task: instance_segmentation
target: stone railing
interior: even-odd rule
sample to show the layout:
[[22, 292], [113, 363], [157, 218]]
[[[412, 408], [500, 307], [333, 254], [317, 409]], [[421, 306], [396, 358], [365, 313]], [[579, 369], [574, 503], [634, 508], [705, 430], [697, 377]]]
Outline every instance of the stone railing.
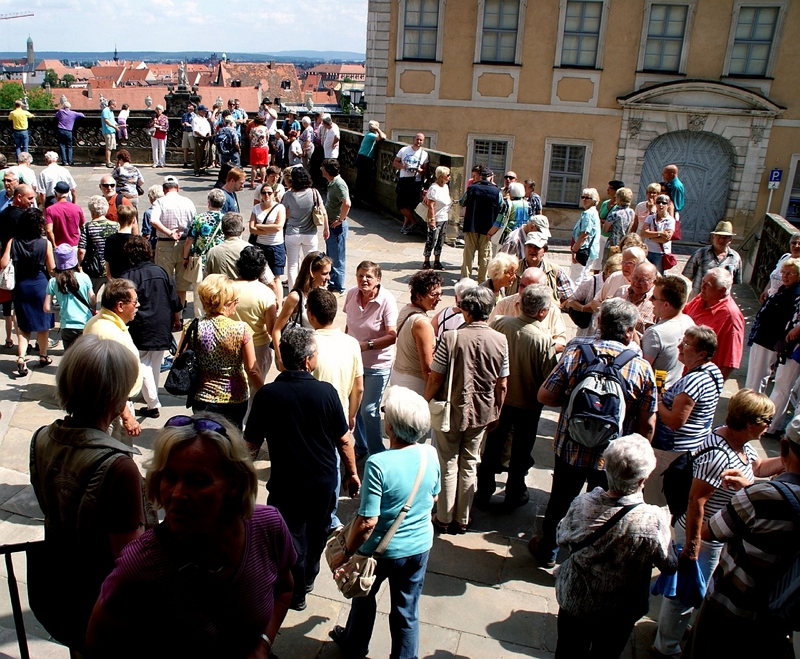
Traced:
[[[377, 142], [376, 164], [372, 185], [371, 194], [364, 197], [365, 201], [382, 213], [396, 217], [402, 217], [396, 207], [396, 189], [398, 178], [398, 170], [392, 165], [397, 152], [407, 144], [386, 140]], [[457, 155], [426, 149], [430, 159], [429, 174], [432, 179], [437, 166], [448, 166], [451, 171], [450, 189], [453, 196], [459, 196], [464, 187], [464, 172], [465, 160], [464, 156]], [[356, 171], [355, 166], [355, 159], [363, 137], [363, 133], [342, 129], [340, 140], [341, 146], [339, 159], [343, 177], [352, 189], [355, 184]]]
[[[780, 257], [790, 251], [790, 243], [791, 235], [797, 231], [796, 227], [777, 214], [766, 214], [764, 218], [746, 240], [742, 243], [743, 259], [752, 263], [752, 272], [749, 279], [751, 286], [759, 294], [768, 284], [770, 275]], [[749, 273], [745, 267], [745, 277]], [[755, 259], [751, 258], [755, 251]]]
[[[105, 150], [104, 141], [101, 130], [100, 111], [95, 111], [83, 111], [85, 118], [76, 120], [73, 133], [74, 160], [76, 164], [104, 163]], [[56, 130], [55, 110], [35, 110], [34, 118], [29, 120], [29, 150], [38, 164], [42, 164], [44, 152], [49, 151], [59, 152]], [[127, 121], [128, 131], [128, 140], [118, 140], [118, 148], [125, 148], [131, 153], [132, 161], [138, 164], [151, 162], [152, 158], [150, 136], [145, 132], [152, 114], [140, 111], [131, 113]], [[182, 133], [179, 117], [169, 117], [169, 129], [166, 148], [166, 159], [168, 163], [178, 164], [183, 162], [183, 155], [181, 147]], [[13, 162], [15, 153], [11, 122], [7, 120], [4, 112], [0, 110], [0, 150]], [[342, 128], [352, 127], [359, 129], [363, 118], [359, 115], [338, 114], [333, 116], [335, 122]], [[244, 159], [247, 163], [247, 148]]]

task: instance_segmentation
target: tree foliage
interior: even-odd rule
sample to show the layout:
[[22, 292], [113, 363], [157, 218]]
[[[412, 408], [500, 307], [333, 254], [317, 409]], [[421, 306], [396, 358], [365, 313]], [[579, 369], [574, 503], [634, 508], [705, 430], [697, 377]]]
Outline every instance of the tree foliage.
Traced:
[[57, 73], [52, 69], [50, 68], [46, 70], [43, 83], [42, 85], [43, 87], [48, 84], [52, 87], [56, 87], [59, 83], [59, 79]]
[[[23, 98], [25, 91], [21, 83], [17, 82], [6, 82], [0, 88], [0, 109], [13, 109], [16, 100]], [[44, 89], [37, 88], [28, 90], [28, 102], [30, 110], [48, 109], [52, 109], [53, 105], [52, 96]]]
[[76, 78], [70, 74], [65, 74], [61, 79], [61, 87], [69, 87], [76, 82]]

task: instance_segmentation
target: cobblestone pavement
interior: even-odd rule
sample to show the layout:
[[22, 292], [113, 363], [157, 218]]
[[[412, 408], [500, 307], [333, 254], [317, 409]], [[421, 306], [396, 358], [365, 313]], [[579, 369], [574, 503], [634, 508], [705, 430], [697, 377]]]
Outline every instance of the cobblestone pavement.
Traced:
[[[540, 523], [547, 501], [553, 467], [552, 438], [558, 413], [551, 409], [544, 411], [534, 452], [536, 464], [528, 476], [530, 502], [512, 513], [474, 511], [474, 529], [465, 535], [436, 537], [420, 605], [421, 635], [419, 656], [430, 659], [473, 658], [551, 657], [555, 649], [557, 604], [554, 595], [552, 570], [539, 569], [528, 553], [526, 543]], [[55, 362], [49, 367], [30, 366], [30, 374], [22, 379], [15, 375], [15, 351], [3, 350], [0, 359], [0, 543], [15, 543], [43, 538], [42, 518], [28, 479], [28, 453], [32, 431], [62, 416], [54, 399], [54, 376], [62, 350], [61, 344], [51, 351]], [[366, 258], [382, 264], [384, 285], [403, 303], [408, 302], [407, 281], [422, 263], [423, 234], [401, 235], [398, 221], [361, 209], [352, 210], [348, 242], [347, 286], [354, 285], [355, 265]], [[303, 613], [290, 610], [274, 648], [279, 657], [297, 659], [341, 656], [326, 634], [334, 624], [344, 624], [350, 607], [323, 571]], [[17, 554], [14, 563], [20, 586], [32, 657], [68, 657], [66, 649], [52, 641], [27, 608], [25, 557]], [[205, 208], [205, 197], [213, 182], [212, 177], [197, 179], [178, 169], [156, 170], [141, 168], [147, 187], [169, 173], [180, 177], [183, 192], [193, 199], [198, 208]], [[166, 418], [184, 411], [184, 402], [163, 392], [161, 399], [165, 406], [160, 420], [143, 419], [143, 432], [134, 444], [141, 450], [140, 464], [149, 457], [155, 434]], [[370, 657], [386, 657], [391, 649], [388, 628], [389, 596], [385, 588], [380, 597]], [[656, 600], [649, 615], [641, 620], [623, 657], [646, 657], [655, 632]], [[8, 596], [0, 594], [0, 657], [19, 657]], [[77, 166], [72, 169], [83, 209], [108, 169]], [[452, 304], [452, 286], [458, 279], [462, 251], [446, 246], [444, 252], [445, 304]], [[748, 287], [737, 287], [736, 295], [751, 320], [757, 301]], [[357, 502], [343, 498], [339, 515], [347, 520], [357, 509]], [[553, 247], [549, 256], [562, 264], [569, 263], [565, 247]], [[268, 478], [269, 460], [261, 459], [256, 464], [262, 484]], [[247, 187], [238, 196], [242, 208], [247, 208], [253, 192]], [[739, 386], [735, 380], [727, 381], [724, 396], [729, 397]], [[265, 502], [266, 490], [260, 487], [259, 502]], [[679, 256], [681, 266], [688, 257]], [[337, 323], [345, 325], [341, 313]]]

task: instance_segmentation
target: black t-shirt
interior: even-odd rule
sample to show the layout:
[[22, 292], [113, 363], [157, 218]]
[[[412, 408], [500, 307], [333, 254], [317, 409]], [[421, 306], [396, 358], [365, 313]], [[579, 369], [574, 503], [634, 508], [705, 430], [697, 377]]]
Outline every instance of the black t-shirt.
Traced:
[[321, 492], [332, 492], [336, 485], [337, 467], [336, 451], [339, 441], [349, 430], [336, 389], [328, 383], [317, 381], [310, 372], [286, 371], [279, 374], [274, 382], [263, 386], [255, 395], [245, 431], [245, 437], [250, 443], [259, 445], [267, 439], [271, 463], [270, 478], [266, 488], [271, 492], [287, 493], [305, 501]]
[[4, 249], [9, 239], [15, 237], [17, 232], [17, 227], [19, 218], [25, 209], [20, 208], [15, 206], [9, 205], [0, 214], [0, 248]]
[[129, 269], [129, 263], [123, 251], [124, 246], [133, 234], [117, 232], [111, 235], [106, 238], [104, 256], [105, 260], [109, 267], [112, 278], [119, 278], [124, 270]]
[[171, 345], [174, 313], [180, 311], [182, 306], [177, 294], [173, 281], [163, 268], [148, 261], [139, 264], [123, 272], [121, 276], [132, 281], [136, 286], [140, 306], [135, 317], [129, 325], [130, 336], [138, 349], [144, 351], [168, 350]]

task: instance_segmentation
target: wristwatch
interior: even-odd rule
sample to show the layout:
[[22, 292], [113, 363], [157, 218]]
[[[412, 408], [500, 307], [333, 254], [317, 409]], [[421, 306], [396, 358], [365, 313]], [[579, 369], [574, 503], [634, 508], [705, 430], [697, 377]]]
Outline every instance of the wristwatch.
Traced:
[[368, 346], [369, 350], [373, 350], [374, 348], [374, 341], [370, 340], [369, 342], [368, 340]]

